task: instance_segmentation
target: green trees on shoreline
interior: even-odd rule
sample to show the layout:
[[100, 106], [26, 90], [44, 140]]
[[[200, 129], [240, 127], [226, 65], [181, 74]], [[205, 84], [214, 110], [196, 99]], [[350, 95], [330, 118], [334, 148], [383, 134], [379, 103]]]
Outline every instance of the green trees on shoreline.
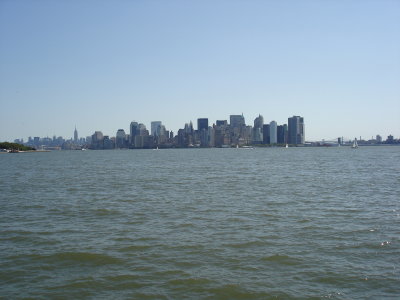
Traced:
[[0, 149], [14, 150], [23, 151], [32, 151], [36, 150], [36, 149], [32, 147], [26, 146], [20, 144], [14, 143], [5, 142], [1, 142], [0, 145]]

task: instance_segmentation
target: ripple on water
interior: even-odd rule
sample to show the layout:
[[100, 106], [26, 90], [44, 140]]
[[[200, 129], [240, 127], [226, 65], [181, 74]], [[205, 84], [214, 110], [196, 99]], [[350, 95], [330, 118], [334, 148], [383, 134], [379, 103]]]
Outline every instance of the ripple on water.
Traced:
[[97, 266], [112, 265], [114, 264], [119, 265], [123, 264], [123, 260], [109, 255], [99, 253], [81, 252], [61, 252], [53, 254], [45, 255], [35, 254], [12, 256], [8, 259], [19, 262], [26, 262], [30, 265], [40, 267], [44, 264], [54, 266], [72, 266], [76, 265], [80, 266], [87, 265]]
[[398, 199], [400, 172], [398, 159], [400, 147], [366, 147], [351, 153], [345, 149], [258, 149], [254, 151], [212, 150], [208, 149], [161, 151], [61, 151], [28, 156], [18, 156], [21, 160], [11, 162], [15, 156], [1, 156], [0, 193], [0, 268], [1, 296], [10, 299], [24, 298], [153, 299], [367, 299], [396, 299], [399, 294], [398, 258], [399, 250], [399, 206]]
[[277, 254], [275, 255], [267, 256], [260, 259], [264, 262], [267, 262], [272, 264], [276, 264], [292, 266], [299, 265], [303, 262], [302, 261], [301, 259], [285, 255], [281, 255]]

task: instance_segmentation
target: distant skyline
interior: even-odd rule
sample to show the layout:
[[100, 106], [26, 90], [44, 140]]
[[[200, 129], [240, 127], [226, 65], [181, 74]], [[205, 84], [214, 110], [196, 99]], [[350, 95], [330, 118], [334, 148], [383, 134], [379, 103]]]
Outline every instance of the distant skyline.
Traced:
[[313, 0], [293, 1], [93, 1], [14, 1], [2, 0], [0, 4], [0, 141], [9, 141], [30, 136], [61, 136], [73, 139], [75, 124], [80, 136], [90, 136], [97, 130], [113, 137], [120, 128], [128, 132], [130, 121], [144, 123], [149, 130], [151, 121], [161, 121], [167, 129], [175, 132], [191, 120], [195, 125], [198, 118], [208, 118], [210, 126], [219, 119], [229, 120], [229, 115], [243, 113], [247, 124], [251, 125], [259, 114], [263, 115], [265, 123], [275, 120], [279, 124], [287, 123], [288, 116], [299, 115], [304, 116], [306, 140], [362, 137], [368, 139], [378, 134], [385, 138], [390, 134], [400, 138], [400, 12], [400, 1], [391, 0], [373, 1], [319, 1]]

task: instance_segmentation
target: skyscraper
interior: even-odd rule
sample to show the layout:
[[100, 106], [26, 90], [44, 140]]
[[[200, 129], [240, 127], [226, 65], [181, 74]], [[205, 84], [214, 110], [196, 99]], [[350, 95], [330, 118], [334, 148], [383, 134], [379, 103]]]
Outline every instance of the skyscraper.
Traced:
[[257, 144], [261, 144], [263, 140], [263, 134], [262, 136], [264, 122], [263, 118], [260, 114], [254, 121], [254, 125], [253, 129], [252, 138], [253, 143]]
[[264, 124], [263, 127], [263, 144], [270, 144], [270, 125], [268, 124]]
[[298, 116], [294, 116], [290, 118], [288, 118], [288, 143], [297, 145], [298, 144], [304, 144], [305, 140], [304, 119], [303, 117]]
[[239, 127], [245, 126], [245, 120], [243, 115], [230, 115], [230, 126], [233, 128], [241, 128]]
[[208, 118], [198, 118], [197, 123], [198, 121], [198, 128], [197, 126], [198, 131], [200, 131], [204, 129], [204, 130], [208, 130]]
[[134, 146], [135, 138], [135, 136], [139, 134], [139, 124], [137, 122], [133, 121], [130, 124], [130, 145], [133, 146]]
[[277, 122], [275, 121], [271, 121], [270, 124], [270, 144], [276, 144], [277, 142]]
[[281, 125], [277, 126], [277, 143], [280, 144], [286, 144], [287, 142], [287, 125], [285, 124], [283, 125]]
[[227, 126], [227, 120], [217, 120], [216, 122], [216, 126]]
[[78, 141], [78, 133], [75, 125], [74, 136], [74, 142], [77, 143]]
[[151, 135], [155, 136], [159, 136], [160, 135], [160, 131], [162, 124], [162, 122], [160, 121], [152, 121], [151, 124]]
[[126, 135], [124, 130], [119, 128], [116, 134], [116, 147], [119, 148], [125, 148], [126, 144]]
[[264, 121], [263, 116], [259, 115], [256, 119], [255, 117], [254, 124], [254, 128], [261, 128], [261, 130], [264, 124]]

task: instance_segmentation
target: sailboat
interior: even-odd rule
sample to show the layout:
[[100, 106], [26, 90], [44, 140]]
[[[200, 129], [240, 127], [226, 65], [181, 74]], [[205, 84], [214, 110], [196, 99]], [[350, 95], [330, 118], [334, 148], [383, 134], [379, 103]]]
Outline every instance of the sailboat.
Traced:
[[355, 138], [353, 142], [353, 145], [350, 147], [353, 149], [359, 148], [358, 147], [357, 139]]
[[287, 143], [285, 146], [285, 148], [288, 148], [289, 147]]

